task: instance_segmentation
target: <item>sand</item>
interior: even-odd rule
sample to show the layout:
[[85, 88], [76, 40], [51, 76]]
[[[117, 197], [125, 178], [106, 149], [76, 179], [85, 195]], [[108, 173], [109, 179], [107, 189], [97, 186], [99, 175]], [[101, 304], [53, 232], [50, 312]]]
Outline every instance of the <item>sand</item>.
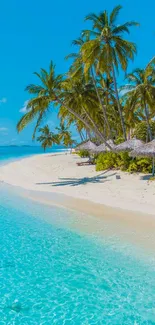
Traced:
[[[52, 193], [61, 193], [73, 198], [82, 199], [103, 205], [120, 208], [122, 209], [141, 212], [155, 216], [155, 182], [148, 181], [146, 175], [131, 174], [115, 171], [95, 172], [95, 166], [90, 165], [88, 166], [77, 166], [77, 162], [87, 160], [80, 158], [76, 155], [61, 153], [63, 154], [52, 154], [38, 155], [12, 162], [0, 167], [0, 181], [12, 185], [20, 187], [27, 190]], [[120, 179], [116, 179], [116, 175], [120, 175]]]

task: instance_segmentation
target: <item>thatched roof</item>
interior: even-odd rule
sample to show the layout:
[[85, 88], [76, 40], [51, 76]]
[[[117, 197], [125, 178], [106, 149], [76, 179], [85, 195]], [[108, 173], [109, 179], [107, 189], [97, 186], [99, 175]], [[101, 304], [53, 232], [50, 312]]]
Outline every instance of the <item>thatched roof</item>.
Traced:
[[[96, 147], [93, 151], [95, 153], [100, 153], [108, 151], [110, 151], [109, 147], [107, 147], [105, 143], [102, 144]], [[113, 140], [112, 141], [111, 139], [107, 141], [107, 145], [108, 143], [111, 147], [112, 148], [116, 147], [115, 146]]]
[[86, 150], [90, 151], [91, 150], [95, 150], [97, 147], [94, 143], [89, 140], [89, 141], [86, 142], [79, 145], [75, 148], [76, 151], [81, 150]]
[[154, 157], [155, 155], [155, 139], [153, 140], [152, 141], [141, 146], [132, 151], [130, 154], [132, 157], [139, 156], [143, 156]]
[[116, 146], [115, 146], [114, 150], [117, 152], [129, 151], [134, 150], [135, 150], [141, 146], [144, 145], [144, 142], [140, 141], [142, 140], [136, 139], [131, 139], [129, 140], [128, 140]]

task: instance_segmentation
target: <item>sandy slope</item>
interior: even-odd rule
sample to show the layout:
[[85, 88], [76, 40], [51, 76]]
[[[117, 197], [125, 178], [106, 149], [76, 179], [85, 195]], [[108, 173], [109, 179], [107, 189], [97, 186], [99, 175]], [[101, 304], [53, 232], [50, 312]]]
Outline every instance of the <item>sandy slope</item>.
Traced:
[[34, 156], [10, 163], [7, 165], [0, 167], [0, 181], [3, 181], [12, 185], [20, 186], [30, 190], [45, 191], [63, 193], [76, 198], [81, 198], [107, 205], [120, 208], [148, 213], [155, 215], [155, 182], [148, 182], [145, 175], [143, 180], [141, 175], [128, 175], [130, 174], [120, 172], [121, 180], [116, 179], [117, 172], [113, 171], [107, 172], [96, 172], [94, 166], [88, 166], [78, 167], [76, 164], [77, 161], [81, 161], [81, 159], [75, 155], [65, 154], [59, 154], [55, 155], [49, 154]]

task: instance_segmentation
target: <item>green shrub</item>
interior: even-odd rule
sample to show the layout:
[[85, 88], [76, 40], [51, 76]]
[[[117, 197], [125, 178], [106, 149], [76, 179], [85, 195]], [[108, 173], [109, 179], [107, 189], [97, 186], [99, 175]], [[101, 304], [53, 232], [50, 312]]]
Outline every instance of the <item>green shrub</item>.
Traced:
[[152, 162], [150, 158], [135, 158], [130, 164], [128, 169], [126, 170], [129, 172], [138, 172], [147, 173], [151, 173], [152, 169]]
[[118, 153], [117, 156], [117, 166], [120, 170], [125, 171], [129, 168], [130, 162], [131, 164], [132, 159], [127, 152], [121, 152], [123, 153]]
[[78, 153], [78, 154], [81, 158], [85, 158], [90, 156], [89, 151], [85, 150], [80, 150]]
[[131, 158], [127, 152], [123, 153], [116, 153], [109, 152], [105, 153], [100, 153], [96, 159], [96, 171], [98, 171], [110, 169], [118, 169], [132, 173], [135, 172], [150, 173], [152, 170], [152, 162], [150, 158]]
[[133, 161], [131, 161], [127, 170], [128, 172], [132, 173], [137, 172], [137, 163], [134, 159]]
[[99, 154], [96, 160], [96, 170], [99, 171], [108, 169], [117, 168], [116, 157], [117, 159], [117, 154], [110, 152], [106, 152], [108, 153], [103, 153]]
[[152, 159], [148, 158], [142, 158], [137, 161], [138, 168], [139, 166], [139, 171], [145, 173], [151, 173], [152, 171]]
[[149, 181], [155, 181], [155, 176], [151, 176], [153, 177], [150, 177]]

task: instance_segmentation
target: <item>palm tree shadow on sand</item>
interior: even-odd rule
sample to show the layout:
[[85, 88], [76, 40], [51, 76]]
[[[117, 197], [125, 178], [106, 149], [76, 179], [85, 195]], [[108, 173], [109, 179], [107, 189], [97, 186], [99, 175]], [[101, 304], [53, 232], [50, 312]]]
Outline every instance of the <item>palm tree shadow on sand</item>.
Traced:
[[65, 186], [76, 186], [85, 185], [89, 183], [103, 183], [109, 181], [109, 179], [108, 178], [116, 175], [116, 172], [106, 176], [105, 174], [107, 171], [105, 172], [100, 174], [100, 175], [93, 177], [74, 178], [59, 178], [60, 181], [54, 182], [46, 182], [36, 183], [36, 185], [50, 185], [54, 187]]

